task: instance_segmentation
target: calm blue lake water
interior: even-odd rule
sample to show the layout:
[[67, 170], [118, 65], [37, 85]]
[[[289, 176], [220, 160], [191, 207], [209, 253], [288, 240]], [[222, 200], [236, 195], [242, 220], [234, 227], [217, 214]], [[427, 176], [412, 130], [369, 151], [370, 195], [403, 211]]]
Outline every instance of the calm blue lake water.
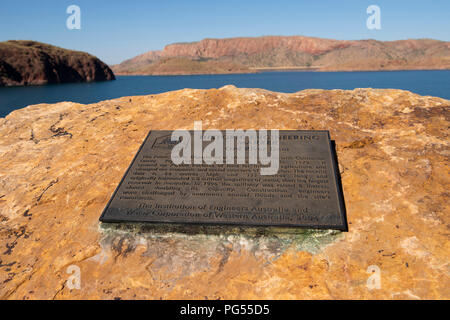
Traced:
[[395, 71], [373, 72], [268, 72], [253, 74], [212, 75], [166, 76], [119, 76], [116, 81], [89, 83], [61, 84], [42, 86], [0, 88], [0, 117], [4, 117], [12, 111], [32, 104], [45, 103], [53, 103], [63, 101], [70, 101], [82, 103], [91, 103], [126, 96], [153, 94], [186, 88], [196, 88], [201, 89], [218, 88], [228, 84], [232, 84], [238, 87], [253, 88], [260, 88], [282, 92], [294, 92], [309, 88], [328, 89], [351, 89], [364, 87], [381, 88], [392, 88], [408, 90], [423, 95], [429, 95], [450, 99], [450, 70], [442, 71]]

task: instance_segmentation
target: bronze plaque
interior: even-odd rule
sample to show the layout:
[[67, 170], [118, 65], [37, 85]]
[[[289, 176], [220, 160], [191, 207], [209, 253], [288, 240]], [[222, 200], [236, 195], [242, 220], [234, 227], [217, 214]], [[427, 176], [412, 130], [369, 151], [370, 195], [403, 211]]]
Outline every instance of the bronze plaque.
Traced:
[[[222, 224], [262, 226], [281, 226], [347, 230], [345, 207], [340, 182], [334, 147], [327, 131], [279, 130], [279, 162], [277, 174], [262, 175], [260, 169], [268, 166], [259, 162], [255, 164], [249, 163], [249, 150], [254, 145], [245, 140], [245, 164], [232, 164], [226, 161], [227, 147], [223, 149], [223, 164], [190, 163], [174, 164], [171, 157], [172, 149], [179, 143], [171, 139], [172, 131], [150, 131], [100, 217], [101, 222], [134, 222]], [[194, 131], [189, 131], [193, 138], [189, 141], [194, 151], [195, 140]], [[267, 148], [270, 154], [270, 130], [267, 130]], [[202, 148], [208, 145], [209, 141], [202, 141]], [[237, 155], [235, 142], [233, 153]], [[220, 131], [226, 139], [225, 131]]]

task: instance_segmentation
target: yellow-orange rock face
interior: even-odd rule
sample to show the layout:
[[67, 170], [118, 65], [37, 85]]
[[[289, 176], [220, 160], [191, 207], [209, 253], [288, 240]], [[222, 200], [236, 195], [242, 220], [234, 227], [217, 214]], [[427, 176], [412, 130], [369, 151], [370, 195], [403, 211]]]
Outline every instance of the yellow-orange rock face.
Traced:
[[[432, 97], [424, 97], [401, 90], [356, 89], [352, 91], [309, 90], [287, 94], [228, 86], [217, 90], [184, 90], [151, 96], [129, 97], [87, 105], [66, 102], [50, 105], [41, 104], [14, 111], [0, 122], [0, 299], [30, 299], [133, 298], [164, 299], [182, 298], [215, 299], [235, 298], [340, 299], [350, 298], [403, 299], [450, 298], [449, 263], [449, 133], [450, 101]], [[349, 232], [262, 230], [235, 228], [204, 228], [143, 225], [100, 225], [98, 218], [149, 129], [192, 128], [194, 120], [203, 120], [203, 128], [237, 128], [328, 129], [336, 141], [349, 224]], [[81, 287], [77, 289], [67, 283], [73, 266], [80, 269]], [[367, 285], [371, 269], [379, 267], [380, 282], [378, 287]]]

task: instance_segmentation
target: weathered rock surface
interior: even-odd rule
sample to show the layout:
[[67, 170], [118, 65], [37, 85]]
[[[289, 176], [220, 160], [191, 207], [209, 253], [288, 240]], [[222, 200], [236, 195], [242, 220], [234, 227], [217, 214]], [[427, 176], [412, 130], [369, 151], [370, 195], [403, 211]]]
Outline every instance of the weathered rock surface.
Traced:
[[109, 67], [99, 59], [87, 53], [83, 52], [69, 50], [38, 42], [21, 40], [16, 41], [12, 41], [0, 42], [0, 86], [43, 85], [41, 84], [75, 82], [84, 82], [114, 80], [115, 76]]
[[[356, 89], [352, 91], [334, 90], [309, 90], [288, 94], [228, 86], [220, 89], [204, 90], [189, 89], [150, 96], [128, 97], [87, 105], [65, 102], [51, 105], [41, 104], [14, 111], [0, 122], [0, 299], [141, 298], [157, 299], [186, 298], [213, 299], [236, 298], [339, 299], [348, 298], [403, 299], [450, 298], [449, 263], [449, 141], [450, 101], [432, 97], [425, 97], [399, 90]], [[336, 141], [349, 224], [348, 234], [331, 231], [187, 227], [148, 225], [100, 225], [98, 218], [149, 129], [192, 128], [194, 120], [203, 120], [204, 128], [241, 128], [328, 129]], [[66, 283], [68, 266], [79, 266], [81, 273], [81, 289], [70, 289]], [[367, 287], [368, 267], [379, 266], [381, 281], [379, 290]]]
[[[450, 69], [450, 43], [431, 39], [413, 39], [394, 41], [360, 40], [338, 40], [299, 36], [265, 36], [253, 38], [249, 37], [218, 39], [205, 39], [197, 42], [168, 44], [162, 51], [151, 51], [125, 61], [112, 67], [117, 74], [159, 74], [158, 69], [153, 67], [162, 59], [179, 58], [184, 58], [185, 64], [191, 64], [190, 59], [210, 59], [219, 63], [231, 63], [249, 68], [255, 71], [259, 69], [284, 69], [297, 68], [327, 71], [385, 70]], [[178, 64], [178, 72], [188, 74], [190, 69]], [[215, 73], [212, 63], [208, 73]]]

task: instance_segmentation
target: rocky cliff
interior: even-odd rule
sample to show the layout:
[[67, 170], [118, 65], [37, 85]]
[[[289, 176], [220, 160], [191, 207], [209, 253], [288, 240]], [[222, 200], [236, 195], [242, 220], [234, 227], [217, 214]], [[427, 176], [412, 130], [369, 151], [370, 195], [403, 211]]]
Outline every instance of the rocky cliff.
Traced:
[[[297, 68], [319, 70], [347, 71], [352, 70], [393, 70], [416, 69], [450, 69], [450, 43], [436, 40], [426, 39], [391, 41], [361, 40], [355, 41], [325, 39], [299, 36], [264, 36], [266, 37], [249, 38], [205, 39], [198, 42], [170, 44], [161, 51], [151, 51], [112, 67], [115, 72], [123, 74], [129, 73], [136, 74], [159, 74], [148, 67], [164, 58], [183, 58], [192, 60], [201, 59], [212, 59], [222, 63], [227, 61], [256, 71], [260, 69], [276, 69]], [[181, 72], [190, 73], [181, 68]]]
[[0, 86], [39, 85], [53, 83], [82, 82], [114, 80], [115, 76], [109, 67], [97, 58], [84, 52], [74, 51], [61, 48], [46, 44], [33, 41], [7, 41], [5, 42], [0, 42]]
[[[220, 89], [202, 90], [188, 89], [156, 95], [123, 98], [86, 105], [68, 102], [36, 105], [12, 112], [0, 122], [0, 299], [64, 299], [73, 298], [132, 299], [136, 298], [163, 299], [183, 298], [214, 299], [252, 298], [321, 299], [370, 298], [406, 299], [450, 298], [449, 279], [450, 244], [448, 231], [449, 219], [449, 143], [450, 101], [432, 97], [423, 97], [406, 91], [365, 89], [345, 90], [309, 90], [288, 94], [228, 86]], [[203, 120], [204, 128], [239, 128], [328, 129], [336, 142], [350, 232], [302, 230], [146, 225], [100, 225], [98, 218], [149, 129], [192, 128], [194, 120]], [[70, 288], [66, 282], [77, 266], [81, 273], [80, 289]], [[380, 276], [379, 287], [366, 284], [375, 273]]]

